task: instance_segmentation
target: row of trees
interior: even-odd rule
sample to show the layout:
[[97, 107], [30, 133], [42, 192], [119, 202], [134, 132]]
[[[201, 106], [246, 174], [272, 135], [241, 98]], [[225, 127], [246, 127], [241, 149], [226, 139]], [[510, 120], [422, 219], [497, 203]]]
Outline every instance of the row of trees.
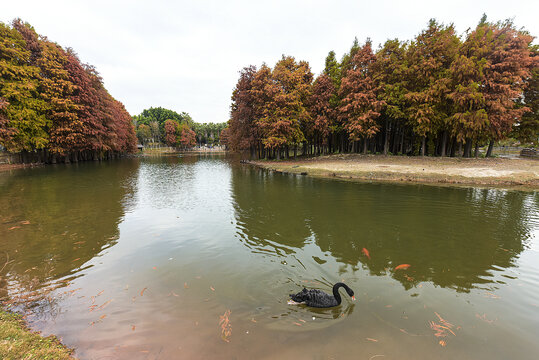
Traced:
[[220, 136], [222, 131], [227, 127], [227, 123], [195, 123], [193, 128], [196, 134], [196, 139], [199, 146], [215, 146], [221, 144], [221, 140]]
[[169, 132], [167, 132], [165, 125], [167, 121], [174, 123], [172, 128], [176, 129], [182, 126], [190, 129], [194, 123], [191, 117], [188, 113], [182, 112], [181, 114], [171, 110], [160, 107], [152, 108], [142, 110], [141, 114], [133, 116], [133, 122], [136, 128], [137, 138], [141, 144], [156, 143], [166, 143], [170, 146], [176, 146], [176, 141], [173, 144], [166, 140], [168, 135], [170, 141], [170, 131], [171, 127], [169, 124]]
[[370, 39], [360, 46], [356, 40], [349, 52], [338, 61], [333, 51], [328, 54], [323, 72], [315, 79], [307, 62], [284, 56], [272, 69], [264, 64], [258, 69], [252, 65], [243, 69], [232, 96], [231, 117], [222, 135], [232, 150], [250, 150], [253, 156], [279, 158], [303, 146], [303, 153], [364, 152], [401, 153], [446, 156], [471, 156], [473, 146], [477, 157], [479, 147], [489, 143], [487, 156], [491, 154], [493, 143], [510, 135], [525, 141], [537, 143], [539, 134], [538, 85], [537, 79], [539, 62], [538, 48], [532, 44], [533, 37], [524, 31], [516, 29], [510, 21], [489, 23], [484, 15], [476, 28], [458, 37], [453, 25], [443, 25], [434, 20], [412, 41], [389, 40], [374, 53]]
[[220, 133], [226, 127], [226, 123], [195, 123], [189, 114], [185, 112], [180, 113], [160, 107], [144, 109], [141, 114], [133, 116], [133, 121], [136, 127], [137, 136], [141, 144], [156, 143], [163, 143], [169, 146], [188, 148], [198, 145], [218, 145], [220, 140]]
[[103, 86], [103, 81], [94, 67], [81, 62], [73, 50], [69, 48], [65, 49], [43, 36], [38, 35], [32, 26], [17, 19], [9, 25], [0, 22], [0, 144], [9, 152], [22, 154], [22, 161], [40, 161], [44, 162], [93, 160], [115, 157], [120, 154], [136, 151], [136, 138], [130, 115], [121, 103], [114, 99]]

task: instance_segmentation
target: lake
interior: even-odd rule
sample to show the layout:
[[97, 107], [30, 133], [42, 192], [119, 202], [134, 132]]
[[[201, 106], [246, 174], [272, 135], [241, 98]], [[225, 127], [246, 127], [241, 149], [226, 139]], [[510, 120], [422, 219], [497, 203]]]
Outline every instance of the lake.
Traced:
[[[237, 158], [211, 155], [171, 156], [49, 166], [0, 173], [0, 298], [14, 310], [25, 312], [32, 329], [59, 336], [82, 359], [413, 359], [537, 359], [539, 345], [539, 193], [496, 189], [349, 182], [276, 173], [240, 164]], [[342, 290], [343, 303], [336, 308], [318, 309], [287, 305], [288, 295], [308, 287], [331, 292], [331, 285], [342, 280], [355, 291], [355, 302]]]

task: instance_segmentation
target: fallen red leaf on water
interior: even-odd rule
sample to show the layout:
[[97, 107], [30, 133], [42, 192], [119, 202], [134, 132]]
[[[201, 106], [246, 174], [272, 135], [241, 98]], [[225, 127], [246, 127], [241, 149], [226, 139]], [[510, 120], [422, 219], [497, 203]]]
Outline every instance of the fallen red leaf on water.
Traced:
[[97, 309], [101, 310], [104, 309], [106, 306], [112, 302], [112, 299], [109, 300], [102, 305]]
[[20, 226], [14, 226], [10, 228], [7, 230], [12, 230], [20, 228]]
[[171, 294], [176, 297], [179, 297], [179, 295], [172, 291]]
[[293, 323], [298, 326], [302, 326], [300, 323], [296, 322]]
[[136, 326], [134, 325], [132, 325], [132, 331], [135, 331]]
[[229, 339], [228, 339], [231, 334], [231, 326], [229, 318], [231, 312], [228, 308], [228, 310], [226, 310], [224, 314], [220, 316], [219, 325], [220, 323], [221, 329], [221, 337], [224, 341], [229, 342]]
[[298, 320], [304, 323], [306, 323], [306, 321], [302, 319], [300, 319]]
[[368, 341], [377, 342], [379, 341], [377, 339], [369, 338], [366, 338]]
[[445, 347], [447, 345], [445, 341], [444, 340], [440, 340], [439, 343], [442, 347]]
[[96, 323], [93, 321], [90, 323], [88, 324], [91, 326], [92, 326]]
[[154, 265], [153, 269], [156, 270], [156, 267]]
[[30, 221], [26, 220], [19, 222], [24, 225], [26, 225], [30, 224]]
[[80, 258], [77, 258], [73, 260], [71, 261], [74, 262], [80, 260]]
[[148, 288], [146, 286], [145, 289], [144, 287], [140, 293], [140, 296], [143, 296], [144, 291]]
[[107, 318], [105, 317], [108, 315], [104, 314], [100, 316], [100, 320], [101, 319]]
[[212, 291], [215, 291], [215, 287], [214, 289], [211, 285], [210, 288]]
[[104, 293], [104, 290], [103, 290], [96, 295], [99, 296]]
[[400, 269], [404, 270], [407, 269], [412, 265], [408, 264], [401, 264], [397, 266], [396, 265], [395, 270], [402, 270]]
[[190, 287], [188, 285], [186, 281], [184, 284], [184, 288], [187, 289]]
[[253, 318], [250, 320], [254, 323], [258, 322]]
[[495, 299], [499, 299], [500, 298], [499, 296], [494, 294], [490, 292], [486, 292], [486, 295], [483, 296], [491, 298]]
[[73, 243], [77, 245], [85, 243], [85, 241], [79, 241], [77, 242]]
[[368, 250], [366, 248], [362, 248], [362, 252], [366, 257], [370, 259], [370, 255]]
[[393, 307], [391, 306], [393, 305], [387, 305], [384, 307], [389, 308]]

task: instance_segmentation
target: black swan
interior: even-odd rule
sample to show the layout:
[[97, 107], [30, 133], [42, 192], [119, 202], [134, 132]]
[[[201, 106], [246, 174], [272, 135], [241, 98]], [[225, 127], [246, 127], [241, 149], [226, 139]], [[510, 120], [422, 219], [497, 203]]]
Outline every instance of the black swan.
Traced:
[[305, 288], [300, 292], [296, 294], [290, 294], [292, 301], [289, 302], [289, 304], [306, 304], [307, 306], [319, 308], [326, 308], [338, 306], [342, 301], [341, 297], [339, 293], [339, 288], [344, 287], [349, 296], [354, 300], [355, 300], [354, 294], [353, 290], [349, 288], [346, 284], [340, 282], [333, 285], [333, 296], [330, 295], [320, 290], [316, 289], [310, 289], [308, 290]]

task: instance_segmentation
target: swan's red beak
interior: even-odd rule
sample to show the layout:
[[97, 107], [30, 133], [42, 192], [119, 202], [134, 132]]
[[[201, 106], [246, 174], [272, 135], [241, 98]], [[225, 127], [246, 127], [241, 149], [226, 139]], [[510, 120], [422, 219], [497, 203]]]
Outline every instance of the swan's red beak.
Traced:
[[354, 301], [356, 301], [356, 300], [355, 296], [353, 296], [350, 298]]

